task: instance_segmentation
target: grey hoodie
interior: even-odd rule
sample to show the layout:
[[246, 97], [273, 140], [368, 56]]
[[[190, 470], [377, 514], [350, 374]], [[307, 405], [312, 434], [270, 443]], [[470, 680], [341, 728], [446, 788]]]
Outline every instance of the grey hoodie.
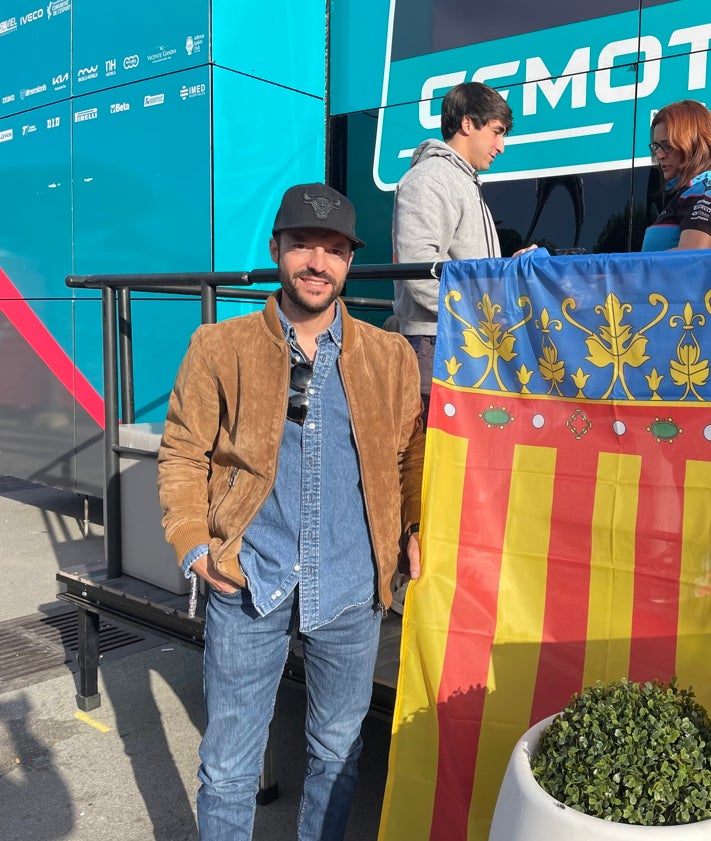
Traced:
[[[393, 239], [394, 255], [397, 262], [433, 262], [451, 259], [469, 259], [500, 256], [499, 242], [491, 214], [483, 199], [478, 174], [470, 164], [445, 142], [438, 140], [427, 140], [418, 146], [413, 155], [410, 168], [396, 187], [393, 220]], [[436, 335], [436, 328], [439, 292], [439, 280], [422, 280], [395, 281], [394, 311], [399, 321], [399, 331], [406, 335]]]

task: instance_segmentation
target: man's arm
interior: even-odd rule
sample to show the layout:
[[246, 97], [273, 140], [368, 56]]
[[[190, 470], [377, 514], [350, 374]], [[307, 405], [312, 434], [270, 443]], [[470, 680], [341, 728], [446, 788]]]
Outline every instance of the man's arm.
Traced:
[[194, 562], [191, 568], [196, 574], [210, 585], [212, 589], [229, 594], [235, 592], [238, 588], [233, 581], [220, 574], [216, 568], [209, 553], [207, 553]]
[[399, 457], [400, 463], [402, 518], [405, 534], [409, 533], [406, 545], [410, 577], [419, 578], [420, 570], [419, 526], [421, 510], [421, 500], [425, 439], [422, 420], [422, 402], [419, 390], [419, 372], [416, 355], [409, 345], [405, 345], [402, 363], [403, 403], [403, 424]]
[[208, 476], [210, 468], [210, 455], [218, 432], [221, 409], [219, 390], [205, 357], [201, 331], [205, 328], [199, 328], [193, 336], [187, 352], [181, 364], [169, 402], [164, 432], [158, 456], [158, 487], [166, 539], [173, 545], [180, 564], [188, 552], [198, 545], [209, 543], [210, 536], [207, 523], [208, 507]]
[[[433, 263], [448, 259], [448, 250], [460, 220], [460, 213], [452, 203], [446, 191], [433, 178], [421, 177], [401, 183], [396, 192], [393, 219], [393, 245], [395, 260], [400, 263], [415, 262]], [[439, 280], [405, 280], [409, 294], [416, 303], [432, 312], [437, 313], [439, 294]]]

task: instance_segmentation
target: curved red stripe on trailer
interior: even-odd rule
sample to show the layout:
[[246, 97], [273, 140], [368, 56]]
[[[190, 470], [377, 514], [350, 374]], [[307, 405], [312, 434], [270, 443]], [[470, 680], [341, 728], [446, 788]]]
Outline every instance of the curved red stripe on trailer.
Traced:
[[[17, 289], [4, 272], [0, 268], [0, 309], [42, 361], [96, 423], [104, 429], [104, 401], [102, 397], [80, 371], [57, 341], [27, 303]], [[7, 301], [13, 302], [11, 307], [5, 307]]]

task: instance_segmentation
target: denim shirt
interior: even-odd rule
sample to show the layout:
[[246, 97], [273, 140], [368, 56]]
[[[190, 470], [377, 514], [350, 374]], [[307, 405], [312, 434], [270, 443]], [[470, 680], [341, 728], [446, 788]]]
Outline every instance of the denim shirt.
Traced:
[[[255, 609], [263, 616], [278, 606], [298, 586], [301, 631], [313, 630], [329, 622], [349, 607], [373, 600], [377, 588], [375, 563], [369, 534], [356, 447], [347, 403], [337, 363], [341, 348], [342, 326], [340, 307], [337, 303], [336, 317], [328, 329], [317, 338], [317, 351], [313, 367], [313, 379], [307, 390], [309, 408], [303, 427], [287, 419], [284, 425], [275, 484], [269, 496], [243, 535], [240, 562]], [[279, 309], [285, 340], [290, 344], [293, 356], [303, 356], [298, 346], [294, 329]], [[197, 546], [183, 561], [184, 569], [189, 556], [202, 554]]]

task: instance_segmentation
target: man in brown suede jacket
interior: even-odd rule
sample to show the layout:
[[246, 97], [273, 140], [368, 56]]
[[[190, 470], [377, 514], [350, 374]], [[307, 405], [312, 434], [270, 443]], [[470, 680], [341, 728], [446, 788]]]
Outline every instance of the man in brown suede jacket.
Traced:
[[420, 571], [418, 529], [424, 443], [417, 359], [405, 338], [351, 318], [340, 297], [355, 249], [365, 244], [355, 235], [355, 211], [348, 198], [320, 183], [287, 189], [276, 216], [269, 252], [279, 267], [281, 290], [269, 298], [263, 311], [197, 329], [175, 381], [159, 456], [159, 486], [165, 530], [186, 575], [197, 574], [210, 585], [205, 627], [204, 685], [208, 724], [200, 749], [198, 817], [201, 841], [251, 839], [257, 789], [275, 698], [293, 631], [301, 632], [307, 681], [307, 764], [298, 821], [298, 841], [338, 841], [343, 838], [357, 778], [361, 723], [369, 707], [381, 618], [391, 602], [391, 583], [403, 535], [413, 579]]

